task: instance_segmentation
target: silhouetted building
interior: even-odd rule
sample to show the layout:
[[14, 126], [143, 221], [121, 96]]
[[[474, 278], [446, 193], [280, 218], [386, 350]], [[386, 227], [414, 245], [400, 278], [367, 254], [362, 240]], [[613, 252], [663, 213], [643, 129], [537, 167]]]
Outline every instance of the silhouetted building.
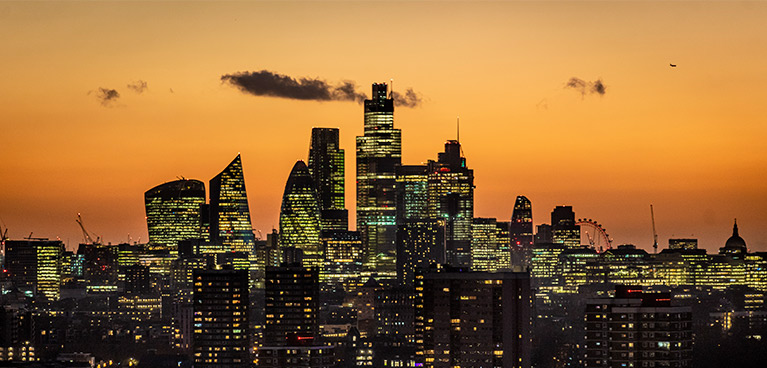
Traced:
[[586, 312], [585, 367], [692, 367], [692, 318], [690, 307], [671, 306], [670, 293], [643, 293], [641, 287], [631, 286], [617, 286], [615, 298], [592, 299], [587, 302]]
[[323, 260], [322, 251], [319, 238], [320, 234], [320, 213], [318, 205], [318, 198], [316, 188], [308, 169], [303, 161], [297, 161], [293, 167], [286, 184], [282, 200], [279, 225], [280, 243], [281, 247], [295, 247], [303, 250], [305, 266], [321, 268]]
[[439, 153], [437, 161], [428, 161], [428, 209], [430, 218], [445, 221], [446, 263], [458, 267], [467, 267], [471, 265], [471, 227], [474, 216], [473, 206], [474, 198], [473, 170], [467, 168], [466, 160], [462, 155], [460, 143], [456, 140], [450, 140], [445, 143], [445, 152]]
[[529, 273], [501, 272], [497, 273], [477, 272], [449, 268], [438, 272], [431, 272], [419, 277], [416, 300], [416, 337], [422, 365], [432, 367], [531, 367], [532, 301]]
[[297, 344], [310, 346], [315, 345], [315, 341], [319, 336], [319, 279], [317, 270], [303, 267], [296, 263], [284, 265], [280, 267], [268, 267], [266, 271], [265, 294], [265, 315], [264, 338], [263, 346], [292, 346]]
[[580, 227], [575, 222], [575, 216], [571, 206], [558, 206], [551, 212], [551, 219], [553, 243], [563, 244], [570, 248], [575, 248], [580, 247]]
[[339, 128], [313, 128], [308, 161], [307, 165], [317, 189], [322, 230], [348, 230], [348, 212], [345, 208], [345, 169], [344, 150], [339, 147]]
[[201, 205], [205, 203], [205, 187], [203, 181], [182, 179], [159, 185], [147, 191], [144, 196], [145, 200], [146, 218], [149, 237], [150, 249], [168, 250], [176, 253], [179, 241], [189, 239], [197, 239], [201, 237]]
[[733, 233], [731, 237], [727, 239], [725, 246], [721, 248], [719, 253], [724, 255], [728, 255], [734, 257], [744, 257], [747, 253], [747, 247], [745, 241], [739, 235], [738, 230], [737, 221], [735, 220], [733, 228]]
[[523, 269], [529, 267], [532, 255], [532, 249], [534, 241], [532, 213], [532, 208], [530, 200], [524, 196], [517, 196], [512, 214], [511, 221], [509, 228], [511, 251], [512, 265], [522, 267]]
[[194, 367], [251, 367], [249, 351], [249, 300], [248, 275], [247, 271], [229, 270], [195, 270], [194, 273], [193, 332]]
[[58, 300], [60, 296], [61, 272], [61, 256], [65, 248], [61, 241], [39, 240], [5, 240], [5, 266], [14, 285], [21, 290], [28, 291], [37, 296], [42, 296], [50, 300]]
[[210, 194], [209, 206], [210, 210], [210, 237], [212, 242], [228, 246], [232, 250], [242, 252], [250, 252], [253, 247], [255, 238], [253, 233], [241, 159], [239, 153], [235, 158], [224, 170], [211, 180], [209, 184]]
[[125, 294], [138, 294], [140, 295], [147, 294], [153, 291], [151, 285], [151, 281], [149, 267], [140, 265], [133, 265], [125, 268]]
[[690, 238], [677, 238], [675, 239], [669, 239], [669, 244], [668, 248], [673, 250], [677, 249], [686, 250], [693, 250], [698, 249], [698, 240]]
[[553, 242], [553, 238], [552, 227], [550, 224], [541, 224], [536, 227], [536, 232], [534, 240], [534, 244], [548, 244]]
[[357, 231], [360, 231], [366, 251], [366, 269], [372, 272], [378, 272], [379, 276], [395, 278], [396, 200], [395, 195], [396, 167], [401, 164], [401, 131], [393, 127], [394, 99], [387, 95], [387, 84], [377, 83], [372, 85], [372, 97], [364, 102], [364, 135], [356, 137], [357, 169]]
[[444, 234], [445, 230], [443, 221], [429, 219], [410, 219], [401, 222], [398, 226], [397, 237], [397, 283], [412, 286], [415, 280], [415, 276], [418, 269], [425, 269], [434, 264], [445, 264], [445, 251]]

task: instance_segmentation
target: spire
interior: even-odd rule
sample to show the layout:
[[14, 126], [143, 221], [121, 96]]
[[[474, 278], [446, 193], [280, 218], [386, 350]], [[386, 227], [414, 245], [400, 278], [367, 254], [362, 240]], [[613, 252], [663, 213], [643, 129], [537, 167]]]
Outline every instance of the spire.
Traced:
[[737, 223], [737, 219], [735, 219], [734, 223], [733, 232], [733, 236], [739, 236]]

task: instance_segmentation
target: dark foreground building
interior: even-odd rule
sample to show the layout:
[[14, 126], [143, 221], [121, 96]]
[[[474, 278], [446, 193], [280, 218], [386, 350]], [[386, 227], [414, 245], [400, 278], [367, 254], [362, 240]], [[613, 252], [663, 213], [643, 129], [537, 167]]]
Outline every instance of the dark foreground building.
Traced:
[[631, 286], [617, 286], [615, 298], [595, 299], [588, 301], [586, 311], [585, 367], [692, 367], [692, 316], [690, 307], [671, 306], [670, 293], [643, 293], [641, 287]]
[[249, 347], [248, 272], [243, 270], [195, 270], [193, 275], [194, 283], [193, 322], [193, 337], [194, 367], [199, 368], [250, 367]]
[[470, 272], [464, 269], [453, 269], [449, 268], [417, 276], [415, 324], [420, 363], [427, 367], [485, 367], [528, 368], [531, 362], [532, 297], [529, 274], [525, 272]]

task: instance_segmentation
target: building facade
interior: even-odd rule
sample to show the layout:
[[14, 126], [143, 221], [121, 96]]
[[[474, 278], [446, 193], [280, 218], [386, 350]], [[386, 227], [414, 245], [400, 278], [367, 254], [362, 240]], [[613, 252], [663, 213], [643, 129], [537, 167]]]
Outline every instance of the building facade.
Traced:
[[317, 189], [319, 203], [322, 230], [348, 230], [348, 212], [345, 207], [345, 162], [344, 150], [339, 147], [339, 128], [313, 128], [307, 165]]
[[179, 241], [190, 239], [197, 239], [201, 237], [201, 205], [205, 204], [205, 187], [203, 181], [182, 179], [159, 185], [144, 193], [147, 226], [149, 237], [150, 249], [177, 252]]
[[230, 247], [233, 251], [244, 252], [250, 252], [253, 248], [255, 240], [252, 227], [241, 159], [239, 153], [235, 158], [224, 170], [211, 180], [209, 184], [210, 194], [209, 206], [210, 210], [210, 235], [211, 241]]
[[320, 210], [318, 204], [318, 198], [315, 184], [307, 167], [303, 161], [297, 161], [293, 167], [286, 184], [281, 205], [279, 226], [280, 242], [281, 247], [296, 247], [303, 251], [305, 267], [321, 268], [323, 264], [323, 256], [320, 241]]

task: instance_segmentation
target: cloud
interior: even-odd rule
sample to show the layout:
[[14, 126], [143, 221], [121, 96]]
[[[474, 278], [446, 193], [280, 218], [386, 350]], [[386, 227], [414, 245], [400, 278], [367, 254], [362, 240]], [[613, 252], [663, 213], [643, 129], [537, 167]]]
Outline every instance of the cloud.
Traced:
[[581, 93], [582, 97], [585, 97], [586, 94], [595, 94], [604, 95], [606, 92], [606, 87], [600, 78], [593, 82], [588, 82], [578, 78], [572, 76], [565, 85], [565, 89], [573, 89]]
[[127, 85], [127, 89], [128, 88], [139, 94], [143, 93], [148, 87], [147, 82], [142, 80], [139, 80], [134, 82]]
[[[365, 94], [360, 92], [355, 82], [349, 81], [333, 84], [318, 78], [295, 78], [265, 70], [251, 72], [240, 72], [222, 75], [220, 80], [237, 88], [244, 93], [260, 96], [265, 96], [301, 100], [328, 101], [350, 101], [361, 102], [367, 98]], [[422, 97], [409, 88], [404, 94], [394, 92], [395, 105], [406, 107], [414, 107], [422, 103]]]
[[112, 104], [121, 96], [117, 90], [100, 87], [94, 91], [89, 91], [88, 94], [94, 93], [96, 98], [98, 99], [103, 106], [107, 107], [112, 106]]
[[422, 105], [422, 97], [411, 88], [408, 88], [404, 95], [396, 91], [392, 91], [392, 96], [394, 100], [395, 106], [410, 107], [416, 107]]

